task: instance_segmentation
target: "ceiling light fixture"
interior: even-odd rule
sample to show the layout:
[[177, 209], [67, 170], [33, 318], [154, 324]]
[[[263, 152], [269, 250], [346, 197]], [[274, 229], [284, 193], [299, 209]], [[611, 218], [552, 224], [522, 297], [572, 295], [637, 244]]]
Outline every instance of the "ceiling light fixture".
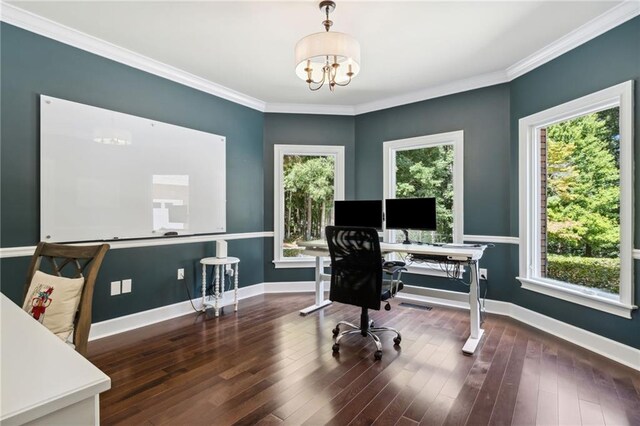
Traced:
[[358, 73], [360, 66], [360, 46], [357, 40], [347, 34], [336, 32], [328, 32], [333, 23], [329, 18], [329, 13], [333, 11], [336, 6], [334, 1], [326, 0], [319, 3], [319, 9], [326, 14], [326, 18], [323, 22], [325, 32], [314, 33], [303, 38], [295, 45], [296, 74], [309, 85], [310, 90], [315, 91], [321, 88], [327, 82], [330, 90], [334, 92], [335, 86], [347, 86]]

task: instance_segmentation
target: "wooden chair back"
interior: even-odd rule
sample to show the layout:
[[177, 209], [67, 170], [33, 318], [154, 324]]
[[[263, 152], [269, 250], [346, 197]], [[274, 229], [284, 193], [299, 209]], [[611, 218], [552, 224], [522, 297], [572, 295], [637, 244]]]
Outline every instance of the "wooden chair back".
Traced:
[[[40, 242], [37, 246], [30, 264], [24, 292], [23, 301], [27, 296], [29, 287], [34, 275], [37, 270], [62, 277], [71, 278], [84, 277], [84, 283], [78, 308], [74, 320], [73, 341], [76, 351], [86, 357], [87, 346], [92, 316], [92, 304], [95, 281], [105, 255], [110, 246], [105, 244], [86, 246], [75, 246]], [[46, 259], [48, 269], [44, 269], [42, 259]]]

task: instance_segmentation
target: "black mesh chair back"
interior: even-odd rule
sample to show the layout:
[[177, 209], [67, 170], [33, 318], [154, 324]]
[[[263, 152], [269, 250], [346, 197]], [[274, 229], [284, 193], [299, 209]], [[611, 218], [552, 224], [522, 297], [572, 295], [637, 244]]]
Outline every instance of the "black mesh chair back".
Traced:
[[[359, 326], [346, 321], [340, 321], [333, 330], [333, 334], [336, 339], [332, 349], [335, 355], [339, 352], [340, 342], [343, 337], [356, 333], [372, 339], [377, 347], [373, 358], [379, 360], [382, 356], [382, 346], [381, 341], [375, 333], [392, 332], [397, 336], [392, 340], [397, 347], [400, 343], [401, 339], [400, 333], [396, 329], [389, 327], [374, 327], [373, 321], [369, 320], [368, 309], [379, 310], [382, 301], [393, 297], [397, 291], [402, 290], [402, 283], [400, 279], [401, 270], [407, 270], [402, 266], [394, 265], [393, 270], [385, 273], [392, 275], [392, 280], [383, 280], [383, 262], [377, 230], [373, 228], [326, 226], [325, 232], [331, 259], [331, 277], [330, 300], [336, 302], [358, 306], [361, 310], [360, 322]], [[349, 326], [350, 330], [340, 332], [340, 326]], [[387, 310], [391, 308], [387, 302]]]
[[376, 310], [380, 310], [382, 285], [382, 267], [380, 246], [377, 231], [373, 228], [328, 226], [325, 230], [331, 261], [332, 272], [331, 277], [330, 300]]

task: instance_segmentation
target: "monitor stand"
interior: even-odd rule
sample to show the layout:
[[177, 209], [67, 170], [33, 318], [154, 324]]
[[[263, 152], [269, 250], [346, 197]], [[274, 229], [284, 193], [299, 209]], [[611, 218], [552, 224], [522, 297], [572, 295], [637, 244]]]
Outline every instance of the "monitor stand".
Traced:
[[409, 235], [408, 230], [404, 229], [401, 231], [403, 232], [405, 236], [405, 241], [404, 239], [403, 244], [411, 244], [411, 241], [409, 239]]

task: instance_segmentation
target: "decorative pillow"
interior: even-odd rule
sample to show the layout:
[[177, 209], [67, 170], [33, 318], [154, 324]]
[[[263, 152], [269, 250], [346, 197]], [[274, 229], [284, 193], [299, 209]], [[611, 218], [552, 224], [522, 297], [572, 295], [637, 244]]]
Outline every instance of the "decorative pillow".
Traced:
[[34, 275], [25, 299], [23, 309], [54, 333], [64, 340], [70, 335], [73, 329], [73, 323], [80, 299], [84, 281], [83, 277], [73, 279], [46, 274], [37, 270]]

